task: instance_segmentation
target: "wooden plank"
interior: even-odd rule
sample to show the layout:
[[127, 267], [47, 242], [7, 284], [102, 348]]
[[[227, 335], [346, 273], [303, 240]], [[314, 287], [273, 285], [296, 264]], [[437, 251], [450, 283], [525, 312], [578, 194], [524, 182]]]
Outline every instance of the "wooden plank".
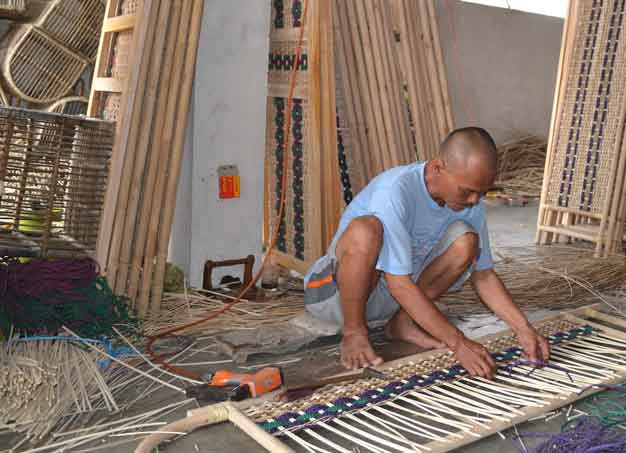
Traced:
[[105, 18], [103, 22], [102, 33], [106, 33], [117, 32], [128, 30], [134, 28], [136, 20], [135, 14], [129, 14], [127, 15]]
[[[145, 77], [147, 70], [147, 56], [143, 49], [151, 46], [158, 9], [158, 1], [145, 1], [141, 13], [141, 17], [133, 34], [133, 41], [130, 61], [132, 62], [127, 85], [122, 97], [121, 118], [131, 118], [137, 109], [141, 109], [141, 102], [143, 94], [143, 86], [141, 82]], [[104, 273], [108, 274], [108, 259], [111, 240], [117, 207], [118, 189], [123, 178], [123, 174], [126, 163], [131, 128], [122, 122], [122, 126], [117, 129], [110, 167], [109, 177], [98, 238], [96, 256], [101, 268]]]
[[121, 79], [108, 77], [96, 77], [93, 81], [93, 91], [122, 93], [125, 85], [125, 81]]

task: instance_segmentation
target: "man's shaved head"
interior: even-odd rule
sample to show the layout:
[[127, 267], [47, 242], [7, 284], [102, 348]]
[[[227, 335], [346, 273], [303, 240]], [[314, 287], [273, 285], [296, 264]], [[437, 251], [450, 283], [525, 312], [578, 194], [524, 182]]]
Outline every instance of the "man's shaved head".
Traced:
[[478, 204], [481, 198], [489, 189], [495, 180], [497, 168], [497, 153], [494, 141], [487, 131], [478, 127], [467, 127], [455, 130], [448, 135], [441, 145], [438, 158], [429, 161], [425, 173], [426, 184], [435, 201], [441, 205], [446, 205], [452, 209], [458, 211]]
[[440, 147], [440, 157], [452, 171], [464, 171], [473, 170], [473, 166], [477, 164], [481, 164], [482, 169], [488, 173], [495, 176], [497, 168], [497, 151], [495, 143], [492, 137], [485, 129], [477, 127], [465, 127], [453, 131], [445, 138]]

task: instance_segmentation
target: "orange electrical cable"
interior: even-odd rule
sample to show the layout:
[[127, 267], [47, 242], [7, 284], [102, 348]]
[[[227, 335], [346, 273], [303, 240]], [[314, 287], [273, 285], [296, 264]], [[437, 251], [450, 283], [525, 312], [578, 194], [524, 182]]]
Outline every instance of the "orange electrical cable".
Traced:
[[234, 305], [239, 302], [251, 287], [255, 285], [262, 273], [268, 258], [275, 245], [280, 224], [283, 214], [285, 201], [289, 138], [292, 104], [298, 65], [300, 58], [307, 14], [308, 6], [308, 0], [303, 0], [303, 9], [302, 20], [298, 42], [296, 49], [295, 61], [291, 70], [286, 112], [287, 112], [285, 124], [285, 138], [283, 150], [283, 164], [281, 180], [281, 186], [280, 205], [275, 227], [266, 253], [263, 259], [260, 267], [251, 282], [245, 286], [236, 298], [220, 309], [210, 313], [205, 317], [187, 324], [162, 331], [155, 335], [148, 338], [147, 349], [148, 354], [158, 363], [173, 373], [193, 379], [200, 379], [200, 374], [187, 369], [168, 364], [162, 357], [153, 351], [153, 345], [157, 340], [178, 332], [203, 323], [216, 317], [228, 310]]

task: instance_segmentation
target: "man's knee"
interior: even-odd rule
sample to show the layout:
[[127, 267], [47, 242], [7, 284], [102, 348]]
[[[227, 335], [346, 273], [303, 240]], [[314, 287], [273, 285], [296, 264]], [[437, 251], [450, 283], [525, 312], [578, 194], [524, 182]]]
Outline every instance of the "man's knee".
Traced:
[[380, 220], [373, 216], [361, 216], [352, 220], [342, 235], [338, 242], [336, 252], [339, 259], [344, 253], [357, 254], [366, 257], [374, 258], [378, 256], [382, 245], [383, 235], [383, 226]]
[[460, 270], [465, 269], [471, 265], [476, 258], [478, 253], [479, 238], [477, 233], [468, 231], [454, 240], [446, 252], [449, 256], [452, 266]]

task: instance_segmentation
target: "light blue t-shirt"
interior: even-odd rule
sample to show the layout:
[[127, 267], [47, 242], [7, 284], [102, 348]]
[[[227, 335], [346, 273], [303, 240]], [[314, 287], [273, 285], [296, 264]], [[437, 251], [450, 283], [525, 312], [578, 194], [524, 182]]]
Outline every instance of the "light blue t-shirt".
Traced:
[[[353, 200], [343, 212], [338, 229], [328, 250], [333, 252], [336, 243], [343, 232], [354, 218], [366, 215], [376, 216], [382, 223], [384, 228], [383, 242], [376, 266], [377, 269], [395, 275], [411, 275], [415, 281], [420, 274], [427, 257], [452, 222], [461, 220], [471, 225], [479, 233], [479, 257], [474, 269], [485, 270], [493, 267], [483, 203], [457, 212], [445, 206], [441, 207], [433, 200], [428, 191], [424, 179], [425, 162], [417, 162], [412, 164], [393, 168], [375, 177]], [[316, 266], [314, 265], [305, 276], [305, 285]]]

